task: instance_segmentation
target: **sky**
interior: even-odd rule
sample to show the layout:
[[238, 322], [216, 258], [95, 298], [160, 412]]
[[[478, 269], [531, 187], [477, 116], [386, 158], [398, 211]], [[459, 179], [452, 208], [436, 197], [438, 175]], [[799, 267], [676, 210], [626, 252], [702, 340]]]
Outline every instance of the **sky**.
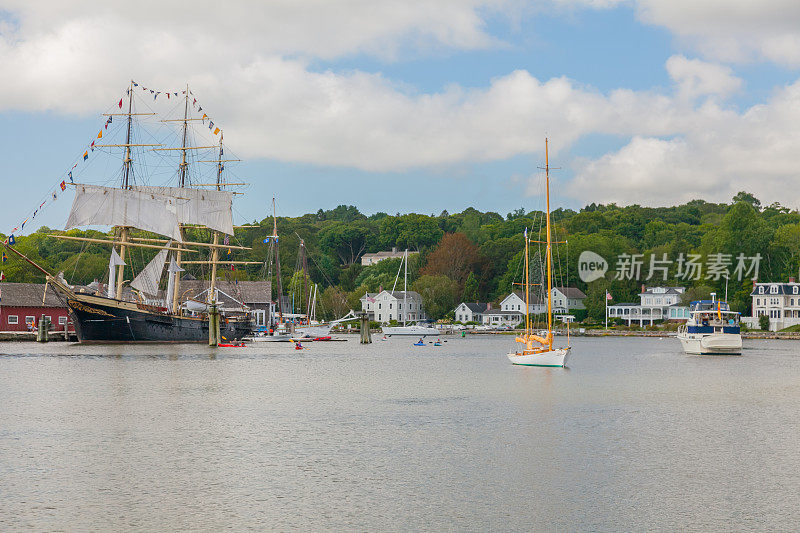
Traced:
[[[777, 202], [794, 209], [800, 204], [797, 182], [800, 127], [800, 6], [796, 0], [440, 0], [351, 0], [197, 1], [190, 3], [157, 1], [85, 3], [62, 0], [0, 0], [0, 58], [4, 79], [0, 87], [0, 232], [8, 233], [27, 218], [24, 234], [41, 226], [64, 227], [73, 194], [57, 186], [72, 169], [75, 182], [118, 184], [122, 157], [118, 148], [100, 148], [84, 162], [81, 156], [101, 129], [106, 143], [123, 141], [125, 128], [120, 116], [105, 130], [105, 113], [119, 112], [118, 103], [134, 79], [135, 110], [176, 118], [182, 113], [180, 90], [191, 87], [193, 117], [207, 113], [224, 134], [226, 150], [228, 181], [248, 183], [234, 202], [237, 223], [267, 217], [273, 195], [280, 216], [293, 216], [350, 203], [365, 213], [457, 213], [468, 207], [505, 213], [541, 207], [545, 136], [550, 139], [553, 205], [578, 209], [590, 203], [673, 205], [697, 198], [727, 202], [739, 190], [751, 191], [766, 204]], [[177, 185], [177, 153], [138, 149], [136, 176], [140, 183]], [[176, 126], [142, 116], [141, 144], [177, 141]], [[200, 121], [192, 123], [192, 140], [204, 146], [219, 139]], [[214, 157], [213, 149], [194, 155], [192, 172]]]

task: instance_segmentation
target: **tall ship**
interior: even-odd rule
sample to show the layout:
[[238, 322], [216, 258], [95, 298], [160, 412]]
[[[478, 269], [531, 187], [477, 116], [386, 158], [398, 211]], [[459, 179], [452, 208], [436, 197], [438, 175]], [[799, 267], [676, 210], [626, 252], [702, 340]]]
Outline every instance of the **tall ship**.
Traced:
[[[187, 85], [181, 96], [175, 91], [173, 110], [180, 103], [182, 117], [158, 120], [159, 126], [166, 129], [166, 139], [177, 141], [178, 146], [138, 142], [146, 134], [138, 134], [133, 125], [139, 116], [155, 116], [154, 112], [134, 113], [134, 89], [139, 85], [132, 81], [127, 92], [127, 112], [123, 112], [123, 100], [118, 101], [120, 112], [108, 113], [106, 126], [118, 117], [124, 117], [124, 141], [116, 144], [91, 144], [92, 149], [122, 149], [122, 164], [117, 183], [96, 184], [74, 183], [76, 194], [64, 229], [104, 226], [113, 228], [103, 239], [56, 233], [56, 238], [109, 246], [108, 283], [104, 290], [88, 291], [71, 286], [61, 275], [54, 275], [9, 245], [8, 249], [44, 274], [47, 282], [66, 302], [80, 342], [230, 342], [238, 340], [251, 332], [252, 322], [246, 310], [225, 317], [217, 311], [217, 283], [218, 265], [261, 264], [257, 262], [231, 260], [232, 251], [251, 249], [228, 243], [234, 235], [232, 208], [234, 193], [225, 187], [232, 185], [222, 178], [225, 160], [222, 136], [219, 129], [211, 132], [219, 137], [219, 142], [204, 146], [192, 146], [190, 125], [198, 121], [213, 124], [207, 116], [195, 117], [201, 110]], [[180, 155], [172, 173], [173, 185], [156, 186], [146, 183], [147, 177], [135, 173], [134, 158], [149, 152], [160, 158], [161, 168], [169, 165], [170, 153]], [[208, 287], [202, 300], [189, 299], [181, 290], [181, 273], [187, 265], [197, 265], [208, 274]], [[211, 163], [216, 179], [200, 184], [190, 173], [190, 164]], [[133, 250], [158, 252], [134, 277], [131, 266]], [[197, 154], [212, 154], [211, 159], [201, 160]], [[187, 260], [187, 254], [209, 258]], [[166, 289], [161, 288], [166, 266]]]
[[696, 355], [741, 355], [742, 347], [742, 341], [740, 329], [740, 313], [731, 310], [727, 301], [717, 300], [712, 292], [712, 299], [695, 301], [690, 303], [690, 317], [687, 322], [679, 327], [677, 336], [681, 343], [685, 353]]
[[549, 155], [548, 140], [545, 139], [545, 150], [546, 162], [545, 166], [546, 204], [545, 220], [546, 226], [546, 241], [534, 241], [545, 246], [546, 282], [539, 285], [545, 285], [547, 289], [547, 304], [546, 329], [534, 333], [533, 322], [530, 317], [531, 289], [532, 284], [530, 278], [530, 254], [529, 250], [531, 242], [526, 228], [524, 235], [524, 288], [526, 312], [525, 317], [525, 328], [523, 334], [516, 337], [515, 341], [522, 345], [520, 349], [509, 352], [507, 356], [513, 365], [527, 366], [562, 367], [566, 365], [570, 349], [568, 333], [566, 345], [558, 347], [554, 344], [553, 311], [552, 299], [553, 295], [553, 263], [552, 250], [554, 242], [552, 233], [550, 211], [549, 184]]

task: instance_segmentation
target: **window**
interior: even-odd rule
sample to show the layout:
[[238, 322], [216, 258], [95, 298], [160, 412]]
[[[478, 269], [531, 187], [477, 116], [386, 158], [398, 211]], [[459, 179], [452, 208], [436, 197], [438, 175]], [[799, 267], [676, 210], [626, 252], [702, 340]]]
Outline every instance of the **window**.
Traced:
[[777, 294], [778, 292], [778, 286], [776, 285], [771, 285], [770, 288], [770, 293], [773, 294]]
[[381, 309], [381, 305], [383, 304], [378, 303], [378, 309]]
[[793, 285], [793, 289], [792, 293], [794, 294], [798, 294], [799, 292], [800, 286], [799, 288], [796, 284], [794, 287]]
[[18, 316], [16, 315], [9, 315], [8, 318], [8, 324], [18, 324]]
[[392, 303], [389, 304], [389, 309], [392, 309]]
[[759, 286], [758, 289], [758, 293], [760, 294], [764, 294], [764, 288], [763, 286]]
[[26, 324], [34, 324], [35, 322], [35, 317], [33, 316], [26, 316], [25, 321]]
[[67, 317], [65, 316], [60, 316], [58, 319], [58, 324], [61, 325], [66, 325], [67, 323]]

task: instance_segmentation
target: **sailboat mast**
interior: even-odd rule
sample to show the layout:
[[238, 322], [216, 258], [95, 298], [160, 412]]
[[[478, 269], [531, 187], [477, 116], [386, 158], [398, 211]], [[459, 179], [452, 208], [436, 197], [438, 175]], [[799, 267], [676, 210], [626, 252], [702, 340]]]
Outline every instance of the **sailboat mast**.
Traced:
[[[181, 162], [179, 166], [179, 187], [185, 187], [186, 173], [188, 165], [186, 155], [187, 148], [186, 147], [188, 131], [188, 109], [189, 89], [187, 83], [185, 94], [185, 103], [181, 152]], [[180, 274], [175, 272], [174, 291], [172, 297], [172, 313], [178, 313], [178, 303], [180, 291]], [[180, 268], [182, 256], [182, 252], [180, 250], [176, 252], [176, 263]], [[184, 231], [182, 226], [179, 229], [181, 240], [184, 241]]]
[[406, 326], [406, 317], [408, 312], [407, 303], [407, 284], [408, 262], [408, 249], [406, 249], [404, 256], [405, 267], [404, 274], [404, 304], [403, 325]]
[[[128, 189], [130, 185], [129, 181], [130, 177], [132, 160], [131, 155], [132, 112], [133, 88], [133, 80], [129, 88], [129, 95], [126, 138], [125, 145], [125, 157], [123, 163], [123, 176], [122, 189]], [[127, 247], [125, 243], [128, 239], [128, 228], [123, 225], [120, 229], [120, 243], [119, 253], [121, 260], [121, 264], [117, 266], [116, 285], [116, 299], [121, 299], [124, 280], [124, 266], [126, 251]]]
[[276, 210], [274, 196], [272, 200], [273, 208], [273, 238], [275, 254], [276, 276], [279, 317], [279, 323], [283, 324], [282, 289], [279, 252], [279, 243], [277, 231]]
[[547, 301], [548, 309], [548, 339], [550, 351], [552, 349], [553, 344], [552, 323], [552, 249], [551, 230], [550, 207], [549, 184], [549, 151], [548, 140], [546, 137], [546, 164], [545, 168], [546, 172], [546, 236], [547, 240], [546, 247], [547, 277], [547, 281], [548, 297]]
[[530, 285], [529, 274], [530, 270], [529, 265], [529, 242], [527, 228], [524, 235], [525, 241], [525, 287], [526, 323], [525, 330], [526, 337], [530, 335], [531, 324], [530, 323]]

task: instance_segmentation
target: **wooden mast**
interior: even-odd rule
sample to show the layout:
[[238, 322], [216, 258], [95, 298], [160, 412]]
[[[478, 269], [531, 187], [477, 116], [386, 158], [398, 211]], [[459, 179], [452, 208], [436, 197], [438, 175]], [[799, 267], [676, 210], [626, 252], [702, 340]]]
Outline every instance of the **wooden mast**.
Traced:
[[[133, 81], [131, 80], [129, 91], [129, 102], [127, 118], [127, 125], [125, 155], [123, 169], [123, 179], [122, 188], [127, 190], [130, 186], [129, 182], [131, 167], [131, 149], [130, 145], [131, 141], [132, 119]], [[129, 228], [123, 225], [120, 229], [120, 243], [119, 254], [123, 264], [117, 265], [116, 288], [116, 299], [121, 300], [124, 281], [124, 264], [127, 247], [125, 243], [128, 241]]]
[[[531, 333], [530, 314], [530, 291], [529, 268], [529, 240], [527, 231], [527, 227], [524, 235], [525, 241], [525, 293], [526, 315], [525, 313], [526, 320], [525, 333], [526, 339], [529, 339]], [[528, 340], [526, 344], [530, 345], [530, 341]]]
[[279, 324], [283, 324], [282, 289], [279, 252], [279, 243], [277, 231], [276, 210], [275, 203], [275, 199], [274, 195], [272, 200], [273, 212], [273, 232], [272, 237], [274, 246], [276, 273], [276, 279], [278, 300]]
[[[216, 302], [216, 286], [217, 270], [219, 251], [218, 245], [219, 239], [219, 231], [214, 231], [213, 236], [212, 261], [211, 282], [209, 290], [208, 302], [213, 306]], [[221, 136], [219, 144], [219, 157], [220, 161], [217, 162], [217, 168], [216, 189], [221, 191], [221, 176], [223, 168], [223, 164], [221, 161], [223, 154], [223, 140]]]
[[553, 343], [552, 322], [552, 253], [550, 208], [549, 185], [549, 155], [548, 140], [546, 137], [546, 164], [545, 168], [546, 172], [546, 236], [547, 240], [546, 247], [547, 279], [547, 284], [548, 328], [548, 340], [549, 348], [552, 352]]
[[[188, 165], [186, 157], [186, 146], [188, 130], [188, 109], [189, 89], [187, 83], [185, 94], [185, 103], [183, 125], [183, 130], [181, 151], [182, 155], [179, 167], [179, 187], [185, 187], [186, 173]], [[175, 276], [171, 310], [176, 315], [178, 311], [178, 304], [180, 285], [180, 274], [176, 271]], [[180, 268], [182, 254], [179, 250], [176, 254], [176, 263]], [[184, 232], [182, 227], [179, 228], [181, 240], [184, 241]]]

